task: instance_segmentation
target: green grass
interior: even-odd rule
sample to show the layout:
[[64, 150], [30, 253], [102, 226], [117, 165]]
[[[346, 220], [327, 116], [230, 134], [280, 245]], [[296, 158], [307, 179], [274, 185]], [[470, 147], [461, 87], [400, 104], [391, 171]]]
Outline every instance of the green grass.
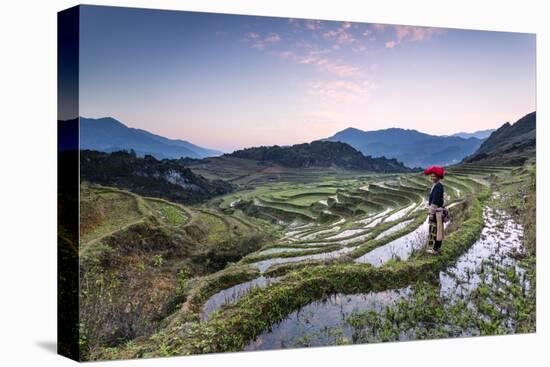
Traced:
[[[356, 264], [352, 260], [414, 230], [426, 220], [425, 211], [415, 211], [393, 222], [385, 223], [345, 238], [349, 239], [369, 233], [367, 237], [356, 243], [340, 244], [344, 238], [329, 240], [324, 239], [283, 241], [282, 237], [290, 225], [314, 224], [301, 230], [301, 236], [328, 229], [330, 224], [344, 218], [338, 229], [325, 238], [346, 230], [360, 228], [359, 220], [367, 218], [369, 213], [380, 212], [391, 206], [391, 214], [420, 201], [426, 196], [431, 185], [428, 178], [421, 174], [347, 176], [341, 180], [329, 174], [321, 175], [286, 172], [279, 177], [279, 181], [270, 181], [272, 173], [248, 177], [243, 189], [212, 201], [205, 206], [189, 208], [183, 214], [189, 216], [179, 223], [184, 227], [195, 227], [194, 232], [206, 234], [199, 242], [202, 259], [221, 264], [219, 271], [185, 278], [185, 290], [178, 293], [186, 297], [178, 309], [163, 320], [162, 327], [148, 337], [134, 340], [124, 346], [99, 349], [91, 358], [127, 358], [193, 354], [242, 350], [247, 343], [292, 312], [310, 303], [335, 293], [354, 294], [416, 285], [427, 292], [419, 292], [416, 301], [424, 300], [430, 305], [436, 301], [423, 285], [437, 277], [440, 271], [451, 265], [478, 239], [483, 226], [483, 207], [488, 200], [490, 191], [498, 190], [509, 197], [508, 208], [516, 209], [526, 228], [534, 228], [534, 223], [525, 212], [533, 213], [535, 189], [530, 180], [534, 175], [530, 169], [502, 169], [498, 167], [469, 166], [452, 168], [446, 181], [451, 201], [466, 198], [463, 202], [451, 209], [452, 222], [447, 230], [444, 251], [439, 257], [416, 251], [405, 261], [389, 261], [378, 268], [365, 264]], [[200, 307], [215, 293], [259, 276], [258, 271], [247, 264], [272, 258], [288, 258], [337, 250], [343, 246], [358, 246], [353, 251], [337, 258], [278, 264], [271, 267], [262, 275], [284, 277], [266, 288], [252, 290], [237, 301], [212, 314], [207, 322], [199, 322]], [[532, 326], [533, 300], [519, 298], [523, 331]], [[399, 231], [379, 240], [373, 240], [379, 234], [400, 222], [411, 219], [411, 223]], [[384, 323], [378, 319], [355, 315], [349, 321], [360, 330], [371, 321]], [[259, 255], [260, 250], [287, 246], [300, 251]], [[242, 236], [255, 232], [269, 233], [271, 237], [263, 243]], [[465, 321], [459, 318], [459, 308], [449, 307], [450, 319], [457, 324]], [[413, 309], [411, 324], [426, 316], [426, 310]], [[208, 255], [237, 254], [234, 261], [226, 262]], [[482, 326], [484, 335], [501, 332], [489, 324]], [[489, 304], [480, 304], [481, 309], [494, 316]], [[310, 249], [315, 242], [327, 243], [322, 248]], [[388, 339], [394, 330], [386, 324]], [[234, 207], [229, 204], [239, 199], [242, 203]], [[318, 200], [327, 200], [328, 207], [321, 205]], [[528, 242], [534, 243], [534, 235], [528, 235]], [[380, 187], [376, 182], [385, 182], [388, 187]], [[360, 190], [365, 184], [370, 184], [369, 190]], [[177, 221], [164, 220], [173, 227]], [[534, 261], [534, 252], [525, 261]], [[525, 196], [512, 195], [518, 192], [525, 192]], [[453, 188], [461, 190], [458, 198]], [[243, 246], [248, 246], [244, 252], [239, 250]], [[470, 314], [467, 320], [476, 321]], [[235, 182], [245, 179], [236, 177]], [[444, 322], [436, 317], [435, 322]]]
[[80, 244], [84, 245], [103, 236], [143, 219], [145, 215], [139, 208], [137, 198], [130, 194], [120, 191], [108, 191], [104, 189], [98, 189], [82, 183], [80, 193]]
[[185, 211], [180, 207], [164, 200], [154, 199], [146, 199], [147, 205], [154, 211], [158, 218], [166, 223], [171, 226], [180, 226], [184, 224], [189, 218]]
[[212, 213], [207, 211], [200, 211], [197, 217], [197, 222], [199, 222], [201, 226], [207, 233], [207, 237], [206, 242], [215, 242], [225, 238], [227, 235], [229, 226], [227, 222], [223, 220], [221, 216]]

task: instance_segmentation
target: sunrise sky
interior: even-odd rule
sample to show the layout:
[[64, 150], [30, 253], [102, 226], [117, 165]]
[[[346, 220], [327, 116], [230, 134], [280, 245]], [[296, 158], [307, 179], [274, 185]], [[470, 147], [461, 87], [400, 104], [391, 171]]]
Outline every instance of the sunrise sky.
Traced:
[[114, 117], [129, 126], [144, 129], [167, 137], [187, 140], [199, 145], [226, 151], [249, 146], [301, 143], [327, 137], [347, 127], [372, 130], [394, 127], [408, 128], [439, 135], [498, 127], [506, 121], [513, 122], [535, 109], [535, 35], [528, 34], [327, 21], [106, 7], [81, 6], [80, 57], [80, 115], [87, 117]]

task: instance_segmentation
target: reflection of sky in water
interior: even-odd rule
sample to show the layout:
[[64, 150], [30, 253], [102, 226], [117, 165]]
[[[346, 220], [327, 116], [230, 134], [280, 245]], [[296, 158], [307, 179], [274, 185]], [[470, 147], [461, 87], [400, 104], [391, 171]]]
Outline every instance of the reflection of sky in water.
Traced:
[[[313, 302], [297, 311], [292, 313], [282, 321], [274, 325], [271, 330], [263, 333], [247, 346], [245, 350], [255, 350], [285, 348], [299, 346], [301, 340], [312, 346], [334, 345], [334, 335], [329, 331], [338, 329], [349, 341], [353, 336], [353, 329], [344, 321], [351, 315], [358, 312], [371, 311], [380, 312], [400, 299], [410, 297], [414, 291], [410, 287], [402, 289], [356, 295], [348, 295], [338, 294], [326, 300]], [[482, 282], [476, 271], [480, 270], [482, 261], [487, 260], [498, 265], [513, 266], [526, 288], [530, 287], [524, 275], [524, 269], [520, 268], [514, 259], [510, 257], [510, 252], [523, 250], [521, 239], [523, 234], [523, 228], [504, 212], [485, 207], [484, 212], [485, 225], [479, 240], [464, 254], [458, 259], [454, 266], [440, 273], [440, 294], [453, 300], [470, 293]], [[400, 242], [406, 250], [415, 244], [410, 242]], [[476, 335], [476, 330], [464, 330], [463, 335]], [[387, 257], [389, 252], [382, 251], [378, 255]], [[422, 228], [427, 232], [427, 225], [425, 222], [418, 230]], [[409, 241], [414, 241], [414, 236], [409, 236]], [[417, 232], [417, 236], [426, 237]], [[405, 334], [402, 339], [408, 339]], [[488, 281], [492, 281], [489, 276]]]
[[[418, 250], [427, 244], [429, 227], [428, 222], [428, 218], [426, 218], [425, 222], [413, 231], [397, 239], [375, 249], [356, 259], [356, 263], [368, 263], [376, 267], [380, 266], [392, 259], [399, 259], [404, 260], [408, 259], [414, 250]], [[390, 233], [383, 232], [377, 239], [392, 233], [394, 228], [389, 228]], [[448, 209], [458, 204], [458, 202], [452, 204], [447, 207]], [[397, 226], [399, 228], [394, 231], [398, 231], [406, 226], [400, 227]], [[451, 223], [448, 222], [444, 224], [445, 228]]]
[[426, 221], [416, 229], [408, 234], [375, 249], [356, 259], [355, 262], [360, 263], [368, 263], [377, 267], [382, 265], [388, 261], [395, 258], [406, 259], [412, 254], [413, 250], [418, 249], [425, 245], [427, 241], [428, 229], [428, 218]]
[[212, 312], [219, 310], [222, 305], [235, 302], [241, 298], [253, 288], [259, 287], [262, 288], [278, 280], [280, 278], [270, 278], [262, 276], [254, 279], [228, 288], [217, 293], [210, 297], [205, 303], [202, 309], [201, 316], [201, 320], [206, 320]]
[[365, 228], [372, 227], [372, 222], [376, 220], [378, 220], [379, 223], [387, 213], [388, 214], [392, 209], [393, 208], [388, 208], [378, 214], [359, 221], [357, 221], [357, 223], [362, 224], [367, 224], [367, 226], [365, 226]]
[[318, 231], [302, 236], [300, 235], [298, 236], [300, 240], [310, 240], [320, 236], [324, 234], [330, 234], [328, 233], [338, 232], [341, 228], [340, 226], [336, 226], [328, 229], [322, 229]]
[[388, 222], [394, 221], [399, 219], [403, 217], [407, 214], [417, 205], [416, 203], [412, 203], [412, 204], [405, 208], [400, 210], [393, 214], [389, 216], [388, 217], [386, 220]]
[[316, 247], [306, 248], [308, 249], [302, 248], [294, 248], [282, 247], [278, 247], [276, 248], [272, 248], [258, 252], [257, 254], [260, 255], [266, 255], [278, 253], [295, 252], [296, 252], [307, 250], [315, 250], [319, 249]]
[[349, 252], [353, 251], [356, 247], [346, 247], [334, 251], [328, 252], [309, 255], [305, 255], [296, 257], [286, 258], [277, 258], [269, 259], [249, 264], [252, 267], [257, 268], [260, 272], [264, 272], [271, 266], [277, 264], [290, 263], [303, 261], [308, 260], [324, 260], [337, 257]]
[[409, 219], [411, 220], [406, 220], [396, 225], [381, 233], [376, 237], [375, 236], [375, 240], [378, 240], [388, 236], [403, 229], [413, 221], [415, 219]]
[[326, 238], [328, 240], [338, 239], [347, 237], [352, 236], [356, 234], [360, 233], [364, 231], [364, 229], [350, 229], [348, 230], [342, 231], [342, 232], [330, 237]]
[[312, 336], [308, 343], [313, 346], [320, 346], [330, 344], [332, 339], [329, 335], [323, 335], [323, 331], [327, 329], [342, 326], [345, 337], [351, 338], [353, 329], [342, 321], [356, 312], [371, 311], [381, 311], [398, 300], [411, 293], [411, 289], [408, 287], [396, 290], [389, 290], [381, 292], [355, 295], [336, 294], [324, 300], [311, 303], [297, 311], [293, 312], [283, 320], [272, 327], [270, 331], [263, 333], [247, 346], [244, 350], [262, 350], [294, 347], [299, 339], [305, 336]]
[[484, 211], [485, 226], [482, 231], [480, 238], [468, 251], [459, 258], [454, 266], [440, 273], [441, 291], [441, 296], [468, 294], [478, 286], [481, 281], [481, 279], [478, 273], [481, 269], [483, 260], [489, 260], [493, 263], [504, 266], [514, 266], [519, 275], [523, 277], [523, 270], [517, 266], [516, 261], [509, 256], [510, 251], [521, 252], [523, 248], [521, 238], [523, 234], [523, 230], [522, 226], [514, 222], [510, 216], [501, 211], [486, 207]]

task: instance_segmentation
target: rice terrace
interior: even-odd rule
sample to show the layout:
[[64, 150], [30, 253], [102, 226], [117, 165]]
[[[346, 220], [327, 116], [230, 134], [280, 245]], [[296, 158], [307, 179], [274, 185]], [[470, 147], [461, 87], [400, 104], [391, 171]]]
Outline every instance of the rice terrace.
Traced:
[[234, 177], [244, 188], [196, 205], [184, 205], [111, 187], [84, 183], [81, 189], [82, 320], [91, 359], [105, 359], [344, 344], [415, 339], [528, 332], [534, 329], [535, 286], [533, 233], [525, 233], [534, 198], [534, 165], [514, 167], [467, 163], [448, 168], [446, 200], [452, 220], [446, 227], [446, 250], [437, 258], [424, 252], [427, 228], [425, 208], [430, 185], [425, 176], [417, 173], [379, 174], [344, 172], [286, 172]]
[[83, 5], [60, 12], [60, 66], [69, 75], [60, 76], [58, 128], [58, 317], [58, 353], [80, 361], [111, 360], [528, 333], [536, 332], [536, 39], [535, 34], [339, 21]]

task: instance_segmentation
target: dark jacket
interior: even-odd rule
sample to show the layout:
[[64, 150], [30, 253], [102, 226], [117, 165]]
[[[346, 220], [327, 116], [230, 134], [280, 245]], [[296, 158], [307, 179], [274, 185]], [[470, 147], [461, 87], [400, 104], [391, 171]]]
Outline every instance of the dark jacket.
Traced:
[[438, 207], [442, 207], [444, 204], [444, 188], [442, 183], [438, 182], [433, 188], [430, 193], [429, 197], [429, 201], [428, 205], [434, 204], [438, 206]]

